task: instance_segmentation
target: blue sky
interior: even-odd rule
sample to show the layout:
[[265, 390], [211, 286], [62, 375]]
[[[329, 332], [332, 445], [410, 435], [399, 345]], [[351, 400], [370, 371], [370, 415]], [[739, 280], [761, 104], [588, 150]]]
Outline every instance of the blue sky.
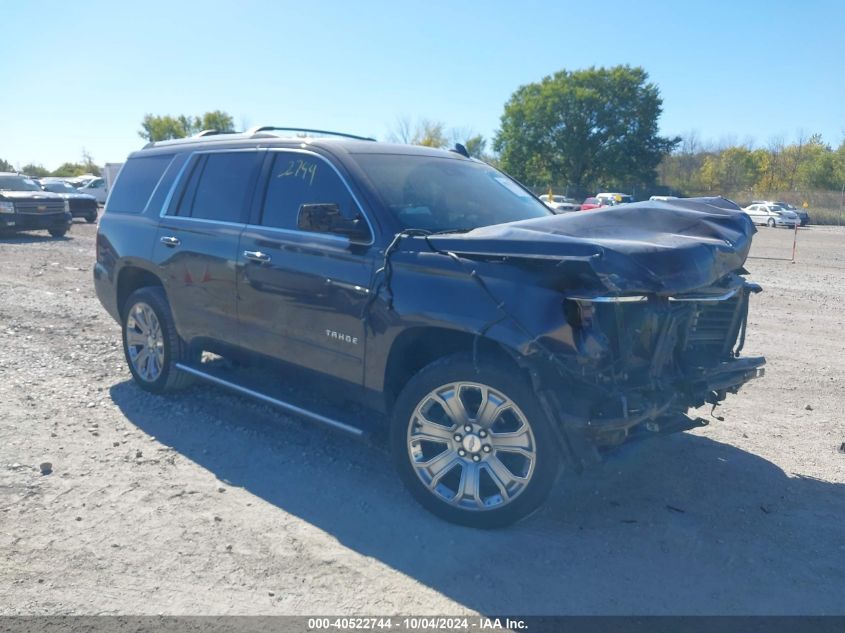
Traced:
[[34, 161], [52, 169], [88, 150], [97, 162], [118, 162], [143, 143], [137, 134], [143, 114], [196, 114], [219, 108], [233, 115], [237, 125], [277, 124], [340, 130], [385, 138], [398, 116], [429, 118], [492, 136], [507, 99], [516, 88], [558, 70], [625, 63], [644, 66], [664, 98], [663, 132], [678, 135], [694, 129], [706, 141], [752, 140], [761, 146], [777, 135], [791, 139], [800, 131], [821, 133], [827, 142], [838, 146], [845, 131], [845, 38], [841, 37], [845, 8], [841, 0], [797, 2], [742, 0], [724, 1], [484, 2], [255, 1], [221, 2], [91, 0], [81, 3], [2, 0], [3, 27], [0, 42], [0, 157], [19, 165]]

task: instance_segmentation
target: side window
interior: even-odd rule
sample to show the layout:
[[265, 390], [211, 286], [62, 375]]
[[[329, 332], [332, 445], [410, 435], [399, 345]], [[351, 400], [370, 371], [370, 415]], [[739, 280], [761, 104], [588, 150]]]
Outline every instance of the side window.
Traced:
[[176, 211], [176, 215], [210, 220], [232, 222], [243, 222], [248, 193], [252, 190], [259, 154], [255, 152], [220, 152], [200, 156], [195, 163], [189, 180]]
[[141, 213], [145, 209], [149, 200], [166, 169], [173, 159], [173, 155], [157, 155], [129, 159], [121, 169], [119, 176], [112, 190], [108, 206], [108, 212]]
[[274, 158], [263, 204], [261, 225], [270, 227], [288, 229], [296, 229], [299, 209], [302, 204], [338, 204], [344, 217], [351, 218], [357, 214], [358, 210], [346, 186], [330, 165], [320, 158], [306, 154], [287, 152], [278, 152]]

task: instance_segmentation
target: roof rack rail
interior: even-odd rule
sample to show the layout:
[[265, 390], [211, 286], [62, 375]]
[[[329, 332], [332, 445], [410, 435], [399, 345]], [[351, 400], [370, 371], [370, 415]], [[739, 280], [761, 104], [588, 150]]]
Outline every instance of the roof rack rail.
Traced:
[[252, 136], [262, 132], [283, 131], [300, 132], [316, 134], [322, 134], [347, 138], [358, 140], [371, 141], [377, 141], [374, 138], [338, 132], [324, 130], [293, 127], [257, 126], [245, 131], [245, 135]]
[[220, 132], [216, 129], [205, 129], [192, 136], [197, 137], [201, 137], [220, 134]]

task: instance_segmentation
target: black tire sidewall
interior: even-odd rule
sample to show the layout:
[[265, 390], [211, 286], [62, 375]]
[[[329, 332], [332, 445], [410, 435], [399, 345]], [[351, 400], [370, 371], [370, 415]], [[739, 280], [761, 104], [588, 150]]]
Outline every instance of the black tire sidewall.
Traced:
[[[532, 513], [547, 497], [560, 471], [561, 462], [553, 430], [526, 376], [515, 376], [515, 368], [497, 359], [479, 357], [477, 367], [469, 354], [457, 354], [430, 364], [411, 379], [400, 394], [392, 410], [390, 442], [394, 464], [403, 482], [418, 502], [434, 514], [452, 523], [484, 529], [502, 527], [513, 523]], [[535, 470], [528, 487], [512, 502], [501, 508], [480, 511], [464, 510], [449, 504], [432, 494], [418, 477], [412, 465], [407, 446], [407, 431], [414, 411], [422, 398], [438, 387], [460, 381], [483, 383], [499, 391], [515, 402], [525, 415], [531, 426], [537, 446]]]
[[[172, 371], [178, 371], [174, 368], [173, 351], [173, 338], [176, 334], [174, 325], [163, 289], [159, 288], [141, 288], [130, 295], [123, 308], [121, 326], [124, 355], [130, 371], [136, 383], [145, 390], [156, 393], [162, 393], [167, 390], [169, 377]], [[155, 381], [146, 381], [135, 371], [128, 349], [126, 332], [128, 316], [131, 308], [139, 302], [147, 303], [154, 312], [159, 322], [163, 337], [164, 357], [162, 370], [158, 377]]]

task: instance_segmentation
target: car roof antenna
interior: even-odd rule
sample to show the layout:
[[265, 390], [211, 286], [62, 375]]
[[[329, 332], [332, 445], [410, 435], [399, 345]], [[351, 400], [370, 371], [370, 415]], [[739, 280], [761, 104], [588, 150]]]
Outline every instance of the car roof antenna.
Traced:
[[464, 145], [460, 143], [456, 143], [454, 148], [450, 151], [457, 153], [467, 158], [470, 158], [470, 154]]

